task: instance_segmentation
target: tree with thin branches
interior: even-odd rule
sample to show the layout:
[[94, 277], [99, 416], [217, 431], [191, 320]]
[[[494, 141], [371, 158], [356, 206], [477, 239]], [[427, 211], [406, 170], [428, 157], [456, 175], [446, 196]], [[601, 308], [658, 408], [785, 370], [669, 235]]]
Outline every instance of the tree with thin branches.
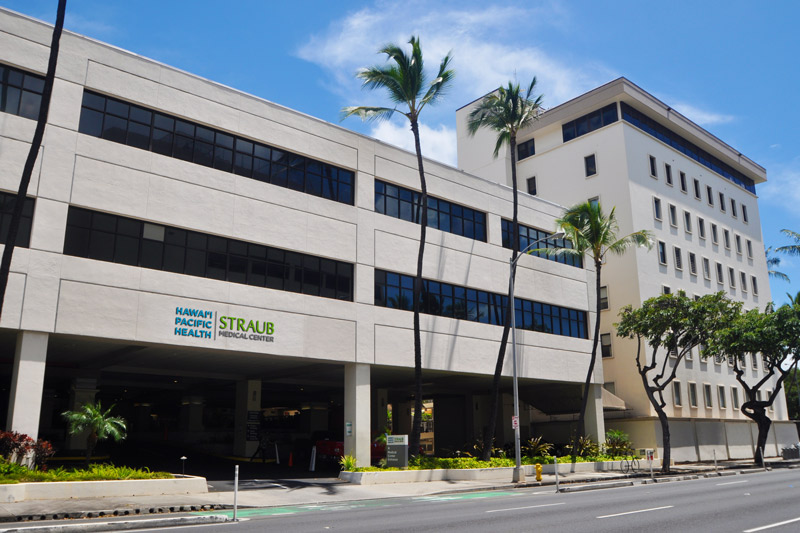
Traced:
[[601, 293], [601, 270], [608, 254], [620, 256], [633, 246], [645, 247], [649, 250], [653, 245], [652, 232], [645, 230], [639, 230], [622, 237], [618, 237], [619, 227], [613, 207], [607, 216], [598, 201], [588, 201], [568, 208], [556, 222], [557, 229], [564, 232], [566, 241], [571, 244], [571, 248], [564, 247], [535, 250], [550, 255], [564, 254], [579, 257], [587, 256], [593, 263], [595, 267], [596, 314], [591, 355], [582, 394], [582, 399], [577, 428], [578, 434], [573, 443], [572, 456], [574, 462], [580, 437], [585, 437], [585, 416], [592, 376], [596, 362], [600, 331]]
[[14, 201], [14, 205], [0, 265], [0, 315], [1, 317], [9, 278], [12, 258], [19, 232], [20, 223], [28, 189], [36, 161], [40, 151], [48, 118], [50, 102], [53, 88], [61, 37], [65, 18], [66, 0], [59, 0], [57, 8], [57, 16], [52, 35], [48, 65], [45, 77], [39, 112], [33, 137], [23, 169], [17, 193]]
[[[415, 404], [409, 448], [414, 456], [418, 453], [420, 441], [422, 409], [422, 354], [420, 324], [420, 307], [423, 283], [422, 272], [428, 217], [427, 185], [424, 170], [419, 131], [419, 115], [426, 106], [435, 104], [445, 93], [455, 74], [450, 67], [451, 57], [449, 53], [441, 60], [437, 74], [429, 83], [424, 67], [419, 37], [412, 36], [409, 41], [411, 48], [410, 56], [398, 44], [388, 43], [378, 52], [386, 55], [388, 64], [369, 67], [358, 72], [357, 77], [363, 80], [363, 89], [385, 89], [395, 107], [366, 106], [346, 107], [342, 109], [343, 118], [355, 115], [366, 121], [387, 120], [398, 112], [408, 119], [414, 140], [420, 183], [419, 203], [415, 207], [415, 219], [420, 225], [420, 236], [413, 293], [414, 364], [415, 368]], [[396, 106], [403, 106], [402, 111]]]
[[501, 87], [483, 98], [470, 113], [468, 117], [468, 132], [473, 137], [480, 128], [486, 128], [498, 133], [493, 155], [497, 158], [502, 147], [508, 144], [510, 152], [513, 204], [512, 229], [512, 267], [508, 303], [503, 319], [503, 328], [492, 385], [492, 397], [488, 423], [484, 436], [483, 460], [489, 460], [493, 448], [498, 416], [500, 392], [500, 383], [514, 306], [510, 296], [516, 272], [516, 259], [520, 250], [518, 214], [517, 147], [517, 135], [537, 119], [541, 111], [542, 95], [534, 96], [537, 78], [533, 78], [527, 89], [523, 92], [518, 83], [509, 81], [507, 87]]
[[77, 411], [67, 411], [62, 413], [62, 417], [67, 421], [69, 432], [74, 435], [88, 431], [85, 465], [89, 467], [92, 455], [98, 442], [111, 438], [118, 442], [126, 438], [126, 419], [110, 415], [115, 405], [104, 411], [100, 401], [93, 403], [84, 404]]

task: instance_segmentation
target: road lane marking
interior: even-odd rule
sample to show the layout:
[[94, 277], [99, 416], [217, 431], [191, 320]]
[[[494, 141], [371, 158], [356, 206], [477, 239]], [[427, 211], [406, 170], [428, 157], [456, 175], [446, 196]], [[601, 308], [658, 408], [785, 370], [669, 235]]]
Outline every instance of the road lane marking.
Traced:
[[595, 518], [601, 519], [614, 517], [632, 514], [647, 512], [666, 509], [675, 507], [671, 505], [669, 506], [665, 506], [653, 508], [638, 510], [626, 512], [607, 515], [599, 516]]
[[510, 511], [530, 509], [543, 507], [547, 507], [560, 505], [564, 505], [565, 501], [560, 503], [554, 503], [537, 505], [521, 507], [504, 509], [490, 510], [484, 512], [488, 513], [501, 512]]
[[733, 484], [747, 483], [749, 481], [747, 480], [743, 480], [739, 481], [735, 481], [722, 483], [717, 483], [716, 486], [730, 485]]
[[752, 533], [764, 530], [782, 526], [788, 524], [800, 521], [800, 518], [794, 518], [796, 519], [787, 520], [782, 522], [770, 524], [763, 526], [747, 530], [742, 533]]

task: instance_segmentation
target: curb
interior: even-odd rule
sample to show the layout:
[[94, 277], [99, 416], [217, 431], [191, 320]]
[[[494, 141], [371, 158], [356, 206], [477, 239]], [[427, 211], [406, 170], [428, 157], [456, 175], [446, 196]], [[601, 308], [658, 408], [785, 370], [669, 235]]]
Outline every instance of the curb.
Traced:
[[3, 529], [4, 533], [15, 533], [34, 532], [38, 533], [75, 532], [98, 532], [124, 530], [145, 529], [178, 526], [203, 525], [233, 521], [225, 515], [204, 515], [202, 516], [191, 516], [133, 520], [92, 523], [66, 524], [39, 526], [22, 527]]
[[576, 485], [559, 488], [559, 492], [563, 493], [568, 492], [578, 492], [602, 489], [623, 487], [634, 486], [634, 481], [619, 481], [617, 482], [599, 484], [581, 485]]
[[[48, 520], [106, 518], [143, 515], [176, 512], [190, 512], [220, 510], [232, 508], [230, 504], [207, 504], [203, 505], [148, 506], [144, 507], [86, 511], [77, 511], [49, 513], [35, 513], [12, 516], [0, 516], [0, 523], [7, 522], [41, 521]], [[11, 531], [4, 529], [0, 531]]]

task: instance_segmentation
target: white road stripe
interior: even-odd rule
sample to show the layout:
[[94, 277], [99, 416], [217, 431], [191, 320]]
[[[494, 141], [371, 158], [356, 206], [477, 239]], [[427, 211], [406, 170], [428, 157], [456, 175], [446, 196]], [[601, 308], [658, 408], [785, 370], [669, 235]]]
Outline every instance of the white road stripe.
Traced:
[[743, 480], [739, 481], [735, 481], [722, 483], [718, 483], [715, 485], [719, 486], [735, 484], [746, 483], [749, 481], [747, 480]]
[[671, 506], [665, 506], [653, 508], [639, 510], [626, 512], [600, 516], [595, 517], [599, 519], [608, 518], [626, 515], [646, 512], [665, 509], [675, 507], [670, 505]]
[[536, 505], [531, 506], [512, 508], [504, 509], [490, 510], [484, 512], [489, 513], [511, 511], [528, 509], [553, 506], [562, 505], [566, 502], [562, 502], [560, 503], [556, 503]]
[[800, 521], [800, 518], [796, 518], [794, 519], [788, 520], [759, 527], [747, 530], [742, 533], [752, 533], [764, 530], [782, 526], [788, 524]]

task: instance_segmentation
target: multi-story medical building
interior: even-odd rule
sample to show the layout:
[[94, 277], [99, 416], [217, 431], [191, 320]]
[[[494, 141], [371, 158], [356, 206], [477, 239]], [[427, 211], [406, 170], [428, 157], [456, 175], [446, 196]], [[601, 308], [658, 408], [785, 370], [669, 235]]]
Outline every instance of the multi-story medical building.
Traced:
[[[129, 420], [130, 440], [140, 443], [167, 442], [227, 454], [250, 455], [256, 450], [264, 425], [280, 446], [307, 451], [318, 438], [343, 439], [345, 451], [368, 463], [372, 437], [384, 431], [390, 404], [394, 433], [408, 432], [413, 401], [412, 277], [416, 270], [418, 181], [415, 155], [348, 130], [88, 38], [64, 32], [47, 127], [26, 202], [22, 236], [16, 249], [0, 329], [2, 395], [0, 402], [6, 428], [50, 439], [60, 448], [78, 448], [82, 442], [69, 439], [60, 413], [98, 399]], [[427, 160], [429, 230], [424, 267], [422, 334], [425, 400], [434, 403], [434, 447], [439, 451], [458, 448], [482, 434], [486, 419], [507, 288], [509, 251], [502, 245], [512, 197], [509, 186]], [[576, 411], [590, 353], [594, 303], [591, 265], [527, 256], [520, 259], [517, 282], [520, 394], [525, 404], [522, 435], [565, 432], [552, 418]], [[0, 9], [0, 189], [3, 229], [7, 223], [38, 114], [52, 26]], [[538, 238], [546, 239], [563, 207], [527, 194], [521, 199], [520, 218]], [[589, 412], [591, 434], [603, 437], [602, 370], [597, 368]], [[501, 442], [511, 440], [511, 401], [505, 397]], [[758, 252], [756, 204], [750, 200], [750, 238]]]
[[[519, 187], [530, 195], [568, 206], [596, 198], [607, 212], [615, 207], [621, 235], [644, 229], [654, 232], [655, 249], [631, 249], [623, 257], [609, 256], [603, 269], [601, 343], [605, 388], [624, 401], [626, 409], [606, 412], [606, 427], [627, 430], [637, 448], [660, 446], [659, 422], [646, 396], [635, 366], [636, 341], [616, 337], [614, 326], [621, 308], [663, 293], [682, 291], [693, 297], [723, 290], [730, 298], [741, 301], [746, 309], [763, 308], [771, 300], [755, 185], [767, 181], [765, 169], [623, 77], [544, 112], [536, 123], [519, 135]], [[731, 457], [753, 457], [756, 428], [740, 411], [744, 392], [735, 379], [731, 362], [720, 358], [704, 360], [696, 352], [680, 364], [676, 380], [666, 395], [675, 461]], [[510, 185], [510, 156], [492, 159], [493, 135], [485, 130], [470, 138], [465, 125], [472, 103], [458, 110], [458, 166], [465, 171]], [[784, 396], [780, 394], [769, 414], [775, 422], [766, 454], [775, 454], [797, 439], [797, 430], [788, 420]], [[759, 356], [746, 360], [746, 378], [754, 382], [765, 375]]]

